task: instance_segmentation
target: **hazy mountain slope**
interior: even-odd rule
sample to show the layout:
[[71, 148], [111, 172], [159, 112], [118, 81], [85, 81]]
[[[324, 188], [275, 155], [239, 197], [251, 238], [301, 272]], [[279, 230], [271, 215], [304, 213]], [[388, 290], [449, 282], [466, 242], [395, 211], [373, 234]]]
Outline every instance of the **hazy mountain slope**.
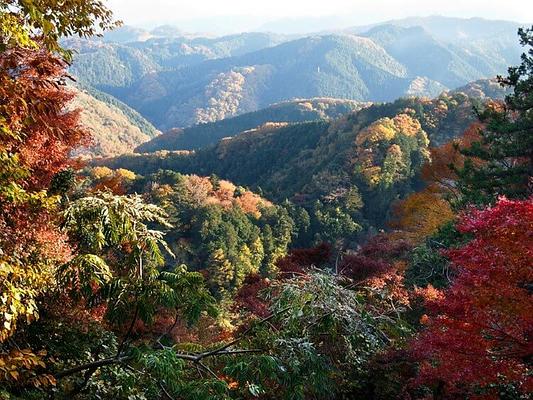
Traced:
[[264, 109], [215, 122], [197, 125], [183, 129], [175, 129], [158, 136], [148, 142], [141, 144], [135, 152], [152, 152], [160, 150], [169, 150], [194, 149], [215, 143], [223, 138], [235, 135], [240, 132], [251, 129], [270, 122], [297, 122], [312, 121], [322, 119], [335, 119], [348, 112], [360, 109], [367, 104], [348, 100], [324, 98], [315, 98], [278, 103]]
[[[407, 52], [407, 56], [411, 53], [413, 58], [406, 57], [408, 61], [422, 57], [428, 66], [427, 71], [442, 71], [444, 67], [453, 74], [470, 80], [482, 77], [492, 77], [505, 71], [507, 66], [519, 63], [519, 57], [522, 51], [517, 39], [517, 30], [521, 25], [515, 22], [472, 18], [468, 19], [436, 16], [430, 17], [414, 17], [391, 21], [371, 27], [354, 28], [347, 31], [362, 34], [370, 34], [382, 31], [392, 30], [395, 26], [400, 40], [406, 33], [421, 29], [425, 34], [424, 42], [428, 43], [431, 38], [441, 49], [429, 49], [427, 53]], [[450, 53], [444, 60], [443, 65], [439, 65], [438, 60], [444, 53]], [[432, 60], [429, 56], [436, 51], [437, 57]], [[396, 47], [396, 56], [401, 58]], [[430, 76], [426, 72], [423, 76]], [[401, 46], [401, 42], [395, 44]], [[417, 44], [418, 40], [412, 43]]]
[[119, 97], [133, 107], [162, 129], [192, 125], [201, 122], [210, 122], [262, 108], [274, 103], [295, 98], [338, 97], [362, 101], [372, 98], [377, 101], [391, 99], [406, 91], [410, 83], [404, 67], [385, 52], [383, 48], [368, 39], [350, 36], [325, 36], [300, 39], [238, 57], [207, 61], [193, 67], [147, 75]]
[[462, 18], [442, 16], [428, 16], [424, 17], [410, 17], [382, 22], [368, 25], [356, 26], [342, 30], [349, 33], [361, 34], [380, 26], [389, 25], [406, 28], [418, 27], [422, 28], [438, 41], [445, 43], [464, 43], [498, 36], [509, 33], [516, 34], [517, 29], [522, 25], [516, 22], [501, 20], [495, 20], [480, 18]]
[[134, 110], [110, 96], [94, 90], [83, 90], [71, 88], [76, 92], [76, 96], [70, 106], [72, 108], [81, 109], [81, 122], [90, 132], [93, 139], [92, 145], [88, 148], [81, 149], [76, 153], [86, 155], [107, 157], [132, 152], [134, 148], [159, 134], [155, 128]]
[[517, 63], [521, 51], [517, 43], [516, 32], [517, 24], [511, 22], [428, 17], [420, 19], [408, 19], [370, 27], [353, 29], [345, 34], [312, 36], [288, 41], [289, 37], [260, 33], [250, 33], [212, 38], [169, 37], [124, 44], [91, 42], [83, 44], [71, 70], [79, 79], [117, 97], [138, 111], [160, 129], [167, 130], [220, 120], [267, 107], [271, 104], [296, 98], [333, 97], [364, 101], [391, 101], [402, 96], [434, 96], [446, 89], [453, 89], [474, 80], [505, 73], [507, 66]]
[[481, 18], [462, 18], [439, 16], [429, 16], [427, 17], [412, 17], [391, 21], [388, 23], [403, 27], [421, 27], [432, 35], [437, 40], [449, 43], [465, 42], [469, 42], [492, 37], [497, 37], [503, 34], [511, 33], [515, 34], [520, 24], [511, 21], [499, 20], [492, 20]]
[[438, 82], [448, 87], [453, 88], [466, 82], [479, 78], [479, 71], [469, 64], [450, 46], [440, 43], [421, 27], [404, 28], [392, 25], [381, 25], [364, 34], [381, 45], [392, 56], [406, 67], [409, 75], [425, 77]]

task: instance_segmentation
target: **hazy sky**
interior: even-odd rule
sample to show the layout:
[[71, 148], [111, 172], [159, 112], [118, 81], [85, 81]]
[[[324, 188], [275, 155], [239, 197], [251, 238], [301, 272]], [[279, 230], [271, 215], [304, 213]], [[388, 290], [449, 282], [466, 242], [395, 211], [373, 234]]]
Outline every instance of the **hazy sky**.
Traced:
[[[367, 0], [108, 0], [108, 4], [118, 17], [128, 24], [143, 26], [151, 26], [164, 23], [183, 24], [194, 28], [196, 22], [200, 28], [205, 25], [206, 20], [217, 21], [222, 17], [241, 16], [235, 19], [235, 25], [249, 24], [251, 28], [279, 18], [320, 17], [337, 16], [346, 24], [357, 25], [410, 16], [444, 15], [448, 16], [467, 17], [477, 16], [493, 19], [506, 19], [521, 22], [533, 22], [533, 0]], [[231, 18], [226, 18], [226, 24], [231, 25]], [[239, 30], [237, 26], [231, 29], [228, 25], [227, 30]], [[249, 17], [248, 21], [242, 16]]]

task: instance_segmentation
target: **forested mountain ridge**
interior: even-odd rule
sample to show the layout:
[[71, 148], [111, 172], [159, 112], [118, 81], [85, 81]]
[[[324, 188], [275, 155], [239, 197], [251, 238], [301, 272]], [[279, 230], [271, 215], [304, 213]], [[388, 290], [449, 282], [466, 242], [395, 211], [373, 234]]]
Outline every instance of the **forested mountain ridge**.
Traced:
[[[270, 122], [276, 123], [281, 122], [295, 123], [323, 119], [335, 119], [361, 108], [369, 106], [371, 104], [347, 100], [324, 98], [315, 98], [289, 101], [275, 104], [264, 109], [215, 122], [195, 125], [188, 128], [171, 130], [137, 147], [134, 151], [139, 153], [163, 150], [193, 150], [213, 144], [222, 139], [233, 136], [243, 131], [259, 127]], [[490, 80], [486, 79], [472, 82], [451, 92], [454, 93], [464, 93], [473, 99], [503, 99], [507, 93], [495, 79]]]
[[[152, 154], [128, 155], [102, 161], [106, 165], [113, 168], [126, 168], [142, 175], [156, 172], [161, 169], [208, 176], [214, 174], [230, 181], [259, 191], [267, 198], [277, 202], [287, 199], [312, 209], [315, 200], [327, 203], [329, 198], [334, 203], [347, 196], [362, 196], [361, 204], [364, 217], [371, 226], [382, 226], [390, 210], [391, 202], [405, 195], [417, 187], [416, 177], [422, 164], [426, 159], [430, 146], [437, 146], [457, 137], [475, 120], [474, 107], [482, 102], [461, 92], [449, 92], [433, 100], [413, 98], [401, 99], [391, 103], [373, 105], [330, 122], [325, 121], [262, 126], [223, 140], [216, 145], [190, 152], [157, 152]], [[346, 189], [355, 186], [360, 194], [347, 194]], [[373, 131], [376, 137], [369, 141], [359, 141], [365, 135], [372, 135]], [[399, 157], [402, 161], [392, 163], [390, 157]]]
[[234, 136], [240, 132], [258, 127], [267, 123], [276, 123], [283, 122], [292, 123], [325, 119], [335, 119], [350, 112], [369, 105], [370, 104], [348, 100], [325, 98], [314, 98], [289, 101], [275, 104], [263, 109], [219, 121], [195, 125], [188, 128], [171, 130], [137, 147], [135, 151], [139, 153], [163, 150], [191, 150], [213, 144], [226, 137]]
[[[211, 122], [267, 107], [271, 104], [296, 98], [333, 97], [364, 101], [390, 101], [405, 95], [437, 95], [445, 89], [452, 89], [477, 79], [491, 77], [504, 72], [507, 65], [518, 61], [520, 50], [514, 39], [518, 24], [509, 22], [460, 20], [448, 22], [452, 28], [442, 33], [437, 27], [437, 22], [430, 18], [419, 20], [420, 24], [393, 21], [351, 33], [322, 34], [298, 38], [261, 33], [248, 33], [217, 38], [165, 38], [122, 44], [107, 43], [82, 45], [71, 70], [79, 79], [114, 95], [141, 113], [161, 130], [186, 127], [198, 123]], [[471, 26], [484, 25], [477, 35]], [[467, 39], [459, 40], [461, 29]]]

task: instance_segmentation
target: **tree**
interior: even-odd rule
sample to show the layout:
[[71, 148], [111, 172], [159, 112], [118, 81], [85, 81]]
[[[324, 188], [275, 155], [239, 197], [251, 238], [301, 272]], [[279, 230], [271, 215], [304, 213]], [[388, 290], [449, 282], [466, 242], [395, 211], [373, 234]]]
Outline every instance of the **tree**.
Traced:
[[[519, 66], [509, 68], [508, 78], [498, 78], [502, 85], [513, 88], [513, 93], [507, 96], [504, 105], [493, 104], [480, 113], [480, 118], [486, 125], [486, 129], [481, 131], [481, 140], [474, 143], [462, 152], [468, 157], [463, 168], [457, 170], [461, 192], [463, 197], [462, 204], [472, 203], [479, 204], [493, 203], [501, 194], [511, 198], [524, 198], [531, 194], [532, 188], [531, 176], [533, 175], [533, 28], [527, 29], [519, 29], [520, 43], [528, 49], [522, 56], [522, 62]], [[486, 162], [480, 166], [476, 165], [472, 158], [480, 159]]]
[[91, 37], [101, 31], [113, 28], [121, 24], [113, 20], [112, 12], [107, 8], [101, 0], [71, 0], [60, 2], [45, 0], [32, 1], [16, 0], [3, 0], [0, 4], [0, 53], [10, 48], [20, 47], [25, 48], [35, 48], [41, 45], [51, 52], [59, 52], [69, 60], [71, 52], [62, 48], [59, 43], [61, 37], [68, 36]]
[[426, 189], [412, 194], [406, 198], [398, 202], [393, 209], [394, 217], [390, 224], [394, 228], [399, 230], [395, 235], [399, 239], [403, 238], [414, 244], [418, 244], [424, 241], [428, 237], [437, 232], [439, 228], [454, 219], [454, 214], [449, 203], [441, 198], [439, 194]]
[[94, 32], [93, 24], [97, 21], [103, 30], [113, 25], [110, 12], [98, 1], [70, 1], [64, 2], [7, 0], [0, 2], [0, 264], [0, 289], [1, 295], [0, 316], [0, 348], [2, 365], [8, 369], [2, 368], [1, 380], [21, 385], [40, 386], [53, 384], [54, 380], [47, 375], [38, 376], [36, 370], [43, 367], [45, 351], [35, 352], [27, 347], [29, 342], [18, 342], [17, 334], [37, 319], [42, 305], [39, 301], [56, 287], [55, 274], [57, 266], [69, 260], [72, 250], [65, 235], [58, 229], [59, 197], [47, 192], [56, 176], [68, 167], [68, 160], [71, 150], [85, 143], [88, 135], [78, 123], [78, 112], [64, 110], [73, 96], [65, 90], [66, 64], [56, 53], [68, 59], [69, 53], [60, 47], [58, 41], [61, 35], [89, 35]]
[[531, 393], [533, 386], [528, 364], [532, 351], [529, 339], [533, 322], [533, 306], [531, 288], [533, 273], [531, 266], [533, 251], [531, 236], [533, 229], [533, 202], [529, 200], [516, 201], [500, 198], [494, 206], [483, 210], [473, 210], [463, 215], [458, 224], [459, 232], [472, 235], [472, 240], [460, 248], [448, 250], [446, 254], [454, 264], [457, 275], [449, 289], [443, 292], [429, 290], [433, 295], [428, 297], [429, 316], [423, 319], [426, 328], [411, 345], [420, 362], [420, 371], [415, 384], [431, 386], [435, 395], [450, 399], [478, 395], [484, 398], [497, 398], [502, 391], [513, 390], [523, 394]]

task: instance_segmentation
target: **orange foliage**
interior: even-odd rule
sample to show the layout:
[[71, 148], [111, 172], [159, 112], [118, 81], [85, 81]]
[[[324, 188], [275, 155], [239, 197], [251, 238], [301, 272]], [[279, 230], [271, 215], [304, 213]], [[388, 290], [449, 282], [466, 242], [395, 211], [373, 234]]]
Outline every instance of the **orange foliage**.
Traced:
[[91, 172], [91, 174], [96, 181], [92, 191], [110, 191], [114, 194], [118, 195], [122, 195], [126, 194], [128, 186], [135, 178], [135, 174], [127, 169], [122, 169], [112, 170], [106, 167], [95, 167]]
[[439, 228], [454, 218], [454, 214], [448, 202], [442, 199], [439, 194], [427, 189], [423, 191], [411, 194], [406, 198], [395, 205], [393, 221], [389, 224], [400, 231], [393, 234], [395, 236], [408, 241], [414, 244], [420, 243], [426, 238], [437, 232]]
[[421, 170], [421, 176], [427, 186], [423, 191], [415, 193], [396, 203], [393, 209], [393, 217], [389, 225], [399, 231], [392, 234], [396, 238], [404, 239], [414, 244], [420, 243], [428, 237], [437, 232], [440, 227], [455, 218], [449, 202], [445, 199], [447, 195], [457, 196], [456, 182], [457, 178], [454, 168], [463, 168], [465, 157], [460, 152], [461, 148], [467, 147], [480, 138], [481, 123], [477, 122], [470, 125], [461, 138], [447, 143], [439, 147], [431, 149], [431, 161], [424, 164]]
[[221, 180], [218, 182], [218, 186], [215, 190], [209, 178], [205, 177], [201, 177], [194, 175], [188, 175], [186, 178], [186, 187], [193, 200], [199, 204], [217, 204], [227, 209], [238, 205], [244, 212], [260, 218], [260, 209], [263, 207], [271, 207], [271, 203], [250, 191], [246, 190], [242, 190], [238, 191], [236, 186], [229, 181]]
[[[25, 50], [18, 49], [2, 52], [0, 56], [0, 103], [2, 107], [2, 117], [6, 118], [1, 124], [16, 135], [2, 135], [0, 150], [19, 155], [20, 164], [28, 169], [31, 173], [23, 182], [27, 187], [35, 190], [47, 188], [54, 174], [62, 170], [68, 162], [71, 151], [81, 145], [88, 144], [89, 138], [88, 133], [79, 123], [79, 110], [65, 111], [66, 107], [73, 98], [73, 94], [66, 90], [62, 82], [66, 76], [64, 62], [45, 51]], [[18, 140], [19, 135], [24, 140]]]
[[459, 149], [468, 147], [475, 141], [480, 140], [480, 131], [483, 127], [482, 123], [476, 122], [469, 126], [460, 138], [442, 145], [436, 148], [431, 149], [431, 161], [424, 164], [421, 170], [421, 177], [427, 184], [430, 190], [444, 194], [445, 193], [456, 194], [456, 190], [455, 183], [457, 176], [452, 167], [459, 169], [464, 166], [465, 156], [460, 153]]

